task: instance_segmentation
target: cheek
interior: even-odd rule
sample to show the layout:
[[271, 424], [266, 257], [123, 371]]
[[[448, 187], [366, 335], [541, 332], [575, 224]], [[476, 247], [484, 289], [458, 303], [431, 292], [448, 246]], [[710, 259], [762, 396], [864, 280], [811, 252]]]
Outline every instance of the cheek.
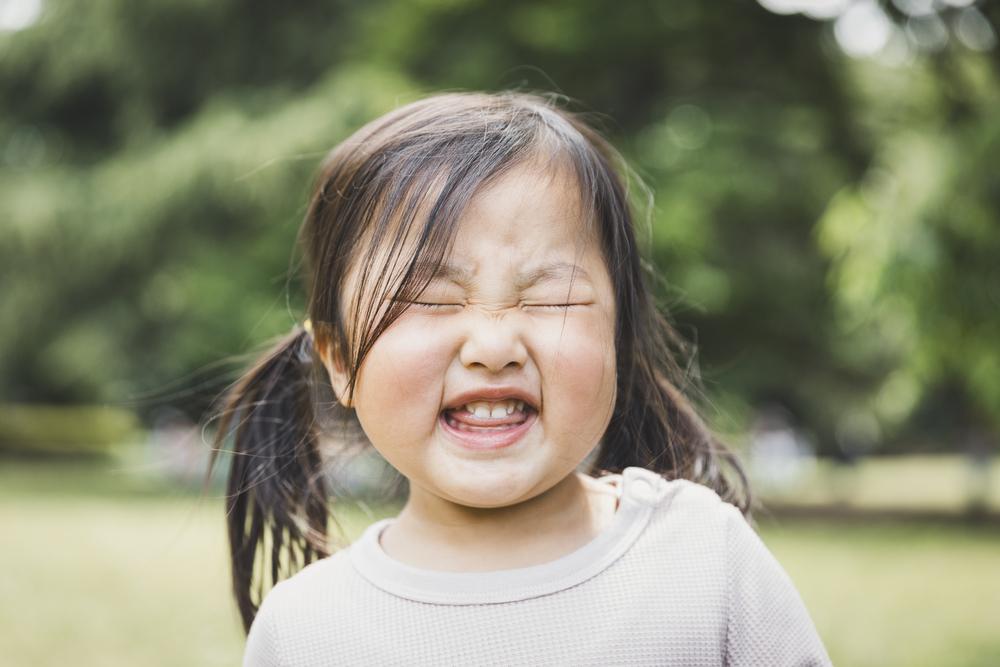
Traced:
[[560, 321], [555, 324], [550, 335], [546, 337], [546, 349], [542, 357], [545, 366], [542, 370], [550, 413], [566, 423], [579, 424], [581, 431], [602, 430], [610, 418], [615, 396], [616, 378], [613, 326], [603, 314], [568, 320], [564, 329]]
[[355, 408], [360, 422], [374, 445], [405, 442], [419, 436], [420, 429], [433, 430], [442, 396], [444, 378], [450, 358], [447, 341], [401, 319], [381, 335], [372, 347], [359, 373]]

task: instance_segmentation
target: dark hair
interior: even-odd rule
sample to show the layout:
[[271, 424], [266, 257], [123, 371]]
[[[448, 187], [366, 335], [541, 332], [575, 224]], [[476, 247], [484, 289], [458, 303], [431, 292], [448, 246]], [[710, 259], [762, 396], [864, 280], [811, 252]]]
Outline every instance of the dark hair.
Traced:
[[[329, 554], [328, 525], [333, 517], [319, 442], [324, 420], [333, 416], [350, 423], [352, 413], [337, 406], [319, 352], [333, 354], [349, 372], [348, 397], [352, 398], [359, 368], [375, 341], [427, 284], [448, 251], [464, 208], [478, 191], [519, 164], [538, 159], [569, 169], [578, 184], [582, 209], [599, 238], [614, 289], [617, 384], [614, 410], [589, 472], [619, 472], [630, 465], [653, 469], [668, 478], [687, 478], [710, 487], [749, 516], [751, 499], [748, 481], [735, 455], [715, 438], [684, 394], [697, 391], [696, 376], [677, 361], [691, 355], [658, 308], [648, 280], [656, 279], [637, 246], [623, 158], [580, 115], [561, 108], [556, 97], [509, 91], [497, 93], [447, 93], [412, 102], [369, 123], [333, 149], [323, 163], [300, 234], [312, 334], [299, 327], [283, 338], [236, 383], [224, 400], [209, 475], [226, 438], [232, 438], [232, 461], [227, 490], [227, 511], [234, 592], [247, 631], [265, 591], [263, 571], [253, 598], [254, 571], [269, 554], [271, 586], [303, 565]], [[355, 295], [374, 289], [376, 298], [342, 303], [344, 279], [355, 265], [361, 270]], [[411, 234], [418, 239], [415, 251], [404, 253], [402, 240]], [[375, 309], [393, 289], [392, 300], [384, 313]], [[378, 250], [390, 252], [385, 263], [371, 261]], [[398, 270], [392, 276], [376, 271], [382, 265]], [[723, 463], [732, 468], [735, 479], [723, 471]]]

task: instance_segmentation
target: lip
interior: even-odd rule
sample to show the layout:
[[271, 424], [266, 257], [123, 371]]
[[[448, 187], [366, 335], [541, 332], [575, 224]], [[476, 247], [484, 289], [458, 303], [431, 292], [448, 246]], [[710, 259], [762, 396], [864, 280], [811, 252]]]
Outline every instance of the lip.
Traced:
[[524, 422], [511, 428], [492, 430], [470, 431], [456, 429], [449, 424], [443, 411], [439, 416], [439, 422], [443, 432], [448, 438], [464, 448], [476, 450], [492, 450], [499, 449], [513, 445], [520, 441], [523, 437], [534, 424], [538, 417], [539, 412], [532, 410]]

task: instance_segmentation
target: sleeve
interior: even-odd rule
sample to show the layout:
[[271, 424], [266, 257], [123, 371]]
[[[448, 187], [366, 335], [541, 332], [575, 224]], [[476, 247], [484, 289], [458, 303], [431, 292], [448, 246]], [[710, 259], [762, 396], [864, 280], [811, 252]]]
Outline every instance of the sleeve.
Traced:
[[780, 667], [801, 667], [832, 666], [831, 661], [803, 601], [788, 575], [735, 505], [726, 504], [727, 564], [727, 600], [726, 665], [733, 667], [769, 666]]
[[245, 648], [242, 667], [281, 667], [282, 663], [279, 647], [279, 639], [276, 626], [277, 602], [276, 593], [283, 582], [279, 582], [265, 597], [259, 608], [248, 633]]

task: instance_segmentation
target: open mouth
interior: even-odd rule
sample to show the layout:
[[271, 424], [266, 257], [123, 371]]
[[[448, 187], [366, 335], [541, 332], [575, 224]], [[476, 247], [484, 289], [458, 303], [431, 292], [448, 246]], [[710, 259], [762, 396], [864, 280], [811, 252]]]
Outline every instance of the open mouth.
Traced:
[[531, 406], [521, 401], [511, 399], [502, 401], [478, 401], [456, 408], [444, 410], [440, 418], [446, 432], [464, 446], [476, 449], [491, 449], [511, 445], [518, 441], [537, 419], [537, 411]]
[[519, 400], [510, 399], [502, 401], [476, 401], [457, 408], [445, 410], [443, 413], [450, 426], [463, 430], [508, 428], [523, 423], [535, 410], [529, 405]]

